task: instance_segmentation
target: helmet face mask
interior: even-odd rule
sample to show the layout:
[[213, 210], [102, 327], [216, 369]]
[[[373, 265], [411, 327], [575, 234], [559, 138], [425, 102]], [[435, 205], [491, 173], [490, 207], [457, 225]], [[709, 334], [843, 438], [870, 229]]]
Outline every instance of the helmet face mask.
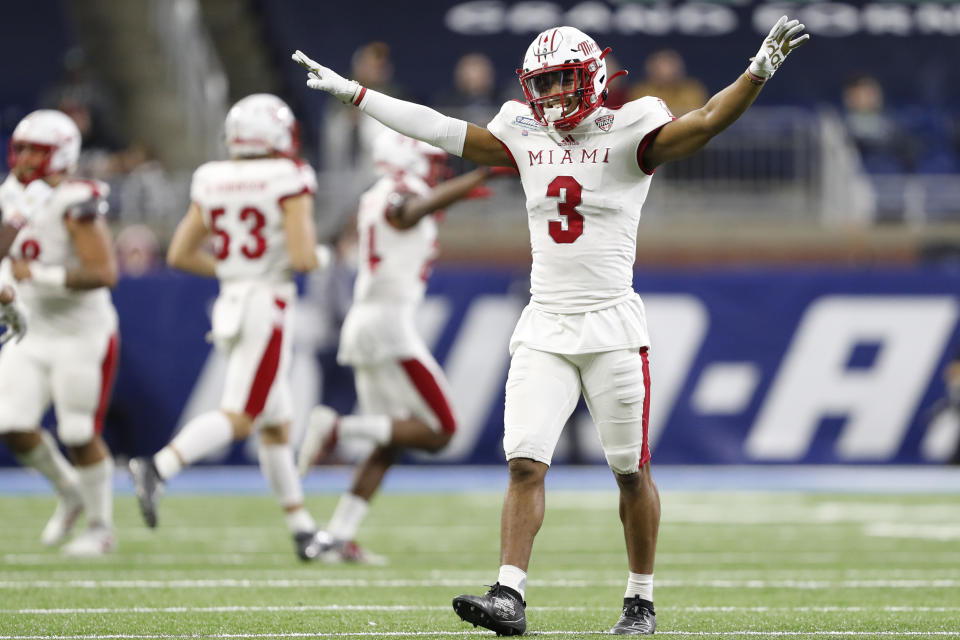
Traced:
[[538, 35], [527, 49], [522, 68], [517, 70], [522, 88], [535, 118], [542, 124], [562, 130], [572, 129], [603, 103], [607, 81], [606, 65], [603, 59], [609, 49], [601, 51], [593, 39], [576, 28], [564, 26], [545, 31]]
[[35, 180], [73, 172], [79, 159], [81, 143], [81, 134], [73, 120], [69, 116], [59, 111], [46, 109], [32, 112], [22, 119], [15, 129], [9, 141], [7, 157], [8, 167], [22, 184], [28, 184]]

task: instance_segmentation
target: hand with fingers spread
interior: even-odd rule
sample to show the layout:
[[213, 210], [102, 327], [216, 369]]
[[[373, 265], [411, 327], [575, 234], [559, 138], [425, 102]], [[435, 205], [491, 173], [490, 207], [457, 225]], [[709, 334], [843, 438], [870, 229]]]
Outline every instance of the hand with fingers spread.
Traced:
[[314, 61], [298, 49], [292, 56], [293, 60], [308, 70], [306, 85], [312, 89], [325, 91], [333, 95], [343, 103], [352, 103], [357, 104], [362, 98], [364, 89], [358, 82], [346, 79], [330, 69]]
[[797, 37], [806, 26], [795, 19], [789, 21], [787, 16], [782, 16], [776, 23], [770, 31], [756, 55], [751, 59], [751, 63], [748, 69], [748, 74], [762, 82], [770, 78], [778, 70], [789, 53], [808, 41], [810, 36], [807, 34]]

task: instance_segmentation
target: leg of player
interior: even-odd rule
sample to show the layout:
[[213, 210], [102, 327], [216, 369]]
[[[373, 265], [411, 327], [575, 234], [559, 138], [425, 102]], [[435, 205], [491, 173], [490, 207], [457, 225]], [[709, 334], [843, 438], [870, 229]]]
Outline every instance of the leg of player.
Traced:
[[526, 458], [514, 458], [509, 461], [509, 481], [502, 509], [501, 522], [501, 541], [500, 568], [497, 581], [484, 596], [462, 595], [453, 599], [453, 609], [465, 621], [491, 629], [499, 635], [522, 635], [526, 629], [525, 604], [524, 600], [528, 566], [534, 539], [542, 524], [545, 510], [545, 498], [544, 479], [548, 468], [546, 464]]
[[615, 474], [620, 491], [620, 517], [623, 526], [630, 572], [621, 616], [611, 633], [624, 635], [653, 634], [657, 625], [653, 605], [653, 572], [660, 517], [660, 501], [658, 491], [650, 472], [650, 465], [645, 463], [636, 474]]
[[157, 524], [157, 505], [165, 482], [182, 470], [232, 442], [247, 438], [251, 434], [253, 421], [249, 416], [241, 413], [217, 410], [204, 413], [190, 420], [172, 440], [151, 458], [135, 458], [130, 461], [130, 469], [141, 512], [147, 525], [153, 529]]
[[329, 537], [323, 532], [318, 532], [316, 523], [305, 507], [302, 486], [294, 463], [293, 452], [289, 442], [289, 424], [264, 426], [260, 431], [260, 441], [258, 451], [258, 457], [261, 469], [276, 499], [284, 511], [285, 522], [293, 537], [297, 554], [304, 561], [315, 559], [330, 546]]
[[[81, 557], [99, 556], [114, 550], [116, 546], [113, 524], [113, 480], [114, 464], [107, 445], [99, 434], [95, 434], [86, 444], [68, 446], [68, 452], [75, 465], [79, 479], [80, 492], [87, 518], [87, 529], [63, 548], [64, 554]], [[63, 432], [61, 423], [61, 438]]]
[[358, 546], [355, 541], [356, 534], [369, 511], [369, 502], [380, 486], [388, 470], [397, 460], [402, 452], [402, 448], [386, 445], [380, 445], [357, 467], [351, 488], [342, 495], [327, 526], [327, 531], [334, 543], [330, 551], [324, 554], [323, 559], [331, 563], [343, 562], [365, 564], [386, 564], [386, 558], [380, 556]]
[[621, 350], [582, 356], [581, 371], [585, 398], [595, 424], [607, 462], [614, 474], [620, 491], [619, 513], [623, 526], [629, 566], [629, 573], [620, 617], [611, 630], [612, 634], [625, 635], [653, 634], [657, 628], [653, 604], [653, 571], [660, 516], [659, 496], [651, 475], [649, 462], [650, 456], [647, 434], [650, 400], [650, 375], [646, 349], [639, 351]]
[[525, 604], [524, 600], [528, 566], [534, 539], [542, 524], [545, 506], [544, 478], [564, 425], [575, 408], [581, 394], [580, 373], [569, 357], [534, 350], [521, 346], [513, 355], [507, 379], [504, 420], [504, 450], [509, 462], [509, 481], [501, 516], [501, 563], [496, 584], [483, 596], [461, 595], [453, 599], [453, 609], [466, 622], [486, 627], [501, 635], [521, 635], [526, 629]]
[[52, 436], [46, 430], [38, 429], [33, 431], [4, 433], [0, 438], [11, 451], [22, 466], [35, 469], [50, 481], [58, 494], [58, 503], [54, 513], [43, 529], [40, 541], [47, 546], [54, 546], [66, 539], [84, 509], [80, 491], [80, 481], [77, 472], [62, 454]]

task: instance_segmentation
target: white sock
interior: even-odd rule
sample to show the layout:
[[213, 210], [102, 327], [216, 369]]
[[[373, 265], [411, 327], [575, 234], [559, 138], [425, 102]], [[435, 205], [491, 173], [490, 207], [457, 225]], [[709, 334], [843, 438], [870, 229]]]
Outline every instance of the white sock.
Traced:
[[233, 441], [233, 426], [225, 414], [219, 411], [212, 411], [197, 416], [188, 422], [172, 441], [154, 456], [153, 461], [161, 477], [166, 480], [180, 472], [184, 466], [188, 466]]
[[511, 588], [520, 593], [521, 598], [525, 600], [525, 588], [527, 580], [527, 576], [526, 572], [515, 566], [511, 565], [502, 565], [500, 568], [497, 582], [504, 586]]
[[296, 470], [292, 450], [288, 444], [265, 444], [261, 442], [258, 449], [258, 457], [261, 470], [279, 504], [285, 509], [292, 507], [300, 507], [293, 511], [287, 511], [286, 520], [288, 526], [293, 533], [316, 530], [316, 524], [303, 507], [304, 497], [299, 477]]
[[637, 595], [642, 599], [653, 603], [653, 582], [654, 574], [637, 574], [630, 571], [626, 590], [624, 598], [632, 598]]
[[92, 526], [97, 525], [112, 528], [113, 524], [112, 507], [114, 462], [109, 456], [100, 462], [86, 466], [78, 466], [77, 471], [80, 481], [80, 492], [87, 516], [88, 525]]
[[53, 438], [46, 430], [41, 430], [41, 443], [25, 454], [17, 456], [18, 461], [24, 466], [37, 470], [51, 482], [60, 496], [70, 498], [79, 498], [80, 493], [79, 482], [79, 477], [75, 469], [62, 454]]
[[388, 444], [392, 436], [392, 420], [388, 416], [380, 415], [346, 415], [339, 418], [339, 437], [345, 439], [366, 439], [378, 444]]
[[293, 511], [286, 512], [284, 518], [289, 531], [294, 534], [302, 532], [314, 532], [318, 529], [315, 521], [310, 514], [303, 506]]
[[334, 539], [341, 540], [353, 540], [369, 508], [368, 502], [357, 495], [347, 492], [342, 495], [328, 524], [327, 530]]

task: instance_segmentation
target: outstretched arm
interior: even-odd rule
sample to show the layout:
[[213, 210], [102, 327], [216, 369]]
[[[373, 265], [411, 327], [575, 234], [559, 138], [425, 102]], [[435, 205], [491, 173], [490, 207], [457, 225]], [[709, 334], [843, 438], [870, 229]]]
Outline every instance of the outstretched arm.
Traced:
[[307, 85], [311, 88], [328, 92], [346, 104], [352, 104], [388, 127], [402, 134], [428, 143], [481, 165], [512, 166], [512, 160], [497, 138], [486, 129], [442, 114], [428, 107], [407, 101], [400, 100], [366, 88], [355, 81], [345, 79], [330, 69], [319, 64], [298, 50], [292, 55], [292, 59], [308, 70]]
[[773, 27], [746, 71], [733, 83], [716, 94], [701, 108], [690, 112], [663, 127], [645, 151], [643, 157], [643, 165], [651, 169], [666, 162], [689, 156], [703, 147], [712, 138], [728, 127], [741, 116], [757, 97], [763, 85], [776, 71], [790, 52], [803, 44], [809, 39], [809, 35], [797, 36], [805, 27], [796, 20], [789, 20], [784, 15]]
[[[415, 226], [424, 216], [450, 205], [465, 197], [475, 187], [481, 184], [490, 177], [496, 175], [504, 175], [501, 169], [493, 169], [486, 167], [481, 167], [452, 179], [445, 181], [432, 190], [429, 195], [422, 197], [413, 197], [405, 200], [397, 206], [390, 209], [387, 215], [391, 224], [400, 229], [406, 229]], [[516, 170], [510, 169], [509, 174], [516, 175]]]

